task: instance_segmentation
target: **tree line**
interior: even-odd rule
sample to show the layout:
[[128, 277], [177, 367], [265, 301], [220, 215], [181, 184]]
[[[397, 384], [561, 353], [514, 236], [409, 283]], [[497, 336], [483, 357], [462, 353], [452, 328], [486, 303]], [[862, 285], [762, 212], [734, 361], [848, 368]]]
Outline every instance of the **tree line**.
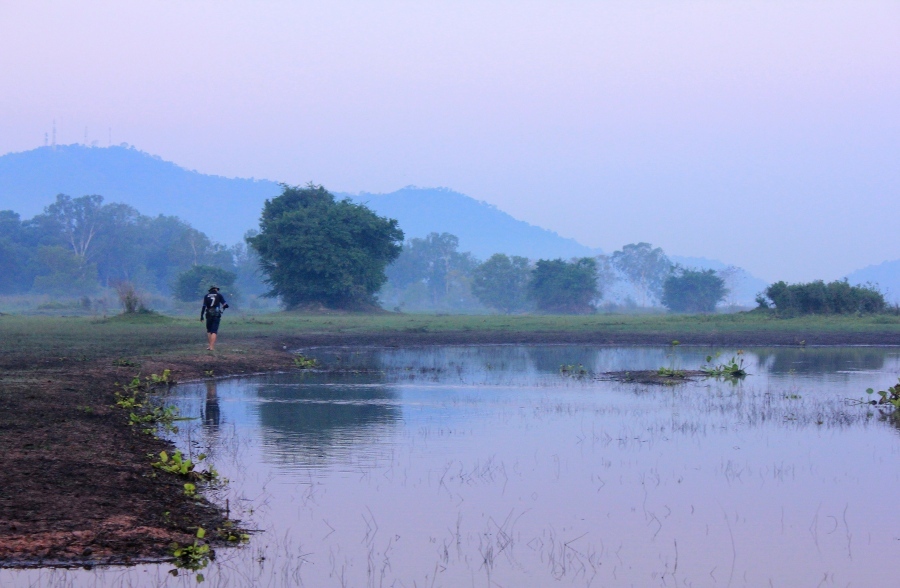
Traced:
[[[628, 284], [642, 306], [659, 304], [674, 312], [712, 313], [729, 292], [724, 275], [711, 269], [686, 268], [672, 263], [661, 248], [645, 243], [628, 244], [608, 256], [534, 260], [498, 253], [483, 262], [460, 250], [458, 238], [445, 232], [407, 240], [396, 220], [381, 217], [363, 205], [337, 199], [323, 187], [311, 184], [303, 187], [283, 185], [283, 194], [264, 203], [258, 231], [249, 232], [244, 243], [229, 247], [217, 243], [175, 216], [149, 217], [124, 204], [104, 203], [101, 196], [60, 196], [40, 214], [25, 222], [13, 211], [0, 211], [0, 294], [25, 293], [80, 296], [125, 283], [184, 301], [197, 301], [212, 282], [228, 290], [237, 282], [249, 290], [279, 300], [285, 308], [316, 308], [420, 310], [459, 312], [476, 310], [511, 313], [581, 314], [595, 312], [609, 289], [619, 282]], [[843, 282], [788, 285], [778, 281], [756, 298], [761, 310], [770, 309], [782, 314], [876, 312], [885, 310], [884, 296], [873, 287], [856, 287]]]
[[821, 280], [806, 283], [790, 284], [780, 281], [770, 285], [765, 291], [757, 296], [758, 309], [764, 311], [773, 311], [781, 316], [791, 316], [809, 314], [867, 314], [884, 312], [887, 308], [885, 297], [874, 285], [851, 286], [846, 279], [827, 283]]
[[76, 198], [60, 194], [42, 213], [24, 222], [17, 213], [7, 210], [0, 212], [0, 294], [45, 294], [60, 297], [89, 296], [122, 283], [129, 283], [143, 291], [166, 296], [176, 294], [186, 297], [185, 277], [207, 271], [232, 284], [241, 275], [249, 290], [262, 290], [260, 279], [255, 277], [256, 253], [241, 244], [230, 248], [216, 242], [177, 217], [161, 215], [154, 217], [143, 215], [131, 206], [118, 203], [105, 203], [101, 195], [89, 195]]
[[507, 314], [530, 312], [554, 314], [582, 314], [594, 312], [608, 289], [619, 280], [627, 281], [639, 294], [642, 304], [658, 303], [675, 312], [712, 312], [728, 293], [724, 279], [712, 270], [698, 270], [683, 268], [672, 263], [661, 250], [645, 243], [627, 245], [612, 255], [570, 259], [540, 259], [533, 262], [523, 257], [499, 253], [480, 263], [469, 254], [457, 252], [458, 241], [454, 235], [433, 233], [422, 239], [412, 239], [406, 243], [398, 259], [387, 268], [389, 296], [394, 300], [420, 301], [424, 298], [436, 309], [444, 301], [447, 310], [452, 310], [453, 300], [463, 306], [469, 296], [488, 309]]
[[674, 266], [662, 250], [645, 243], [627, 245], [611, 255], [576, 259], [529, 259], [497, 253], [482, 263], [460, 248], [457, 236], [440, 232], [406, 241], [395, 220], [379, 217], [365, 206], [336, 198], [321, 186], [311, 185], [303, 187], [285, 186], [281, 196], [265, 202], [259, 233], [247, 241], [257, 251], [272, 296], [278, 296], [288, 308], [320, 306], [363, 309], [380, 305], [397, 310], [465, 311], [480, 306], [500, 313], [593, 313], [607, 286], [622, 276], [640, 293], [643, 303], [660, 302], [675, 312], [711, 312], [727, 293], [724, 280], [712, 270], [695, 270]]

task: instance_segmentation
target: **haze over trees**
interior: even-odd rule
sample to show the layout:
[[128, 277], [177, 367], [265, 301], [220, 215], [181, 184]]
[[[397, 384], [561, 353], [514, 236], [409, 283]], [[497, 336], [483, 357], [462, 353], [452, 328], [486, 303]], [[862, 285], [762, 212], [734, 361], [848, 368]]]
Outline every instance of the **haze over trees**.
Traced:
[[219, 267], [204, 265], [196, 265], [178, 275], [174, 287], [174, 297], [183, 302], [195, 302], [201, 300], [211, 286], [215, 285], [224, 291], [230, 293], [237, 278], [237, 273]]
[[641, 243], [625, 245], [622, 249], [613, 253], [611, 259], [612, 266], [621, 273], [627, 281], [631, 283], [639, 293], [641, 297], [640, 306], [647, 306], [648, 301], [659, 301], [662, 296], [663, 284], [671, 272], [673, 265], [660, 247], [654, 248], [649, 243], [641, 242]]
[[315, 305], [337, 308], [373, 308], [376, 304], [375, 295], [387, 280], [384, 268], [400, 254], [403, 234], [395, 220], [380, 217], [364, 206], [346, 199], [338, 201], [324, 187], [310, 184], [304, 187], [284, 186], [281, 195], [265, 203], [260, 221], [259, 233], [247, 239], [248, 244], [258, 253], [266, 282], [270, 287], [268, 296], [277, 296], [287, 308]]
[[[0, 155], [0, 180], [2, 204], [28, 217], [41, 212], [41, 203], [56, 193], [79, 194], [103, 194], [108, 201], [124, 203], [150, 215], [162, 214], [177, 216], [216, 241], [230, 245], [241, 242], [246, 231], [254, 228], [265, 201], [279, 195], [283, 189], [277, 182], [262, 179], [230, 178], [200, 173], [125, 144], [106, 147], [91, 147], [83, 145], [59, 145]], [[424, 238], [431, 232], [455, 234], [459, 239], [460, 249], [483, 259], [496, 252], [526, 256], [531, 258], [584, 256], [594, 254], [592, 248], [538, 226], [531, 225], [485, 202], [446, 188], [424, 188], [410, 186], [388, 193], [335, 194], [336, 199], [350, 198], [353, 202], [364, 205], [380, 216], [396, 219], [407, 239]]]
[[131, 282], [145, 290], [165, 295], [170, 292], [177, 275], [195, 265], [208, 265], [230, 270], [235, 266], [232, 252], [176, 217], [165, 216], [149, 217], [124, 204], [106, 203], [101, 195], [89, 195], [76, 198], [61, 194], [43, 212], [24, 222], [14, 211], [0, 211], [0, 268], [5, 278], [0, 283], [0, 293], [38, 293], [60, 296], [77, 296], [90, 295], [121, 282]]
[[707, 313], [714, 312], [718, 303], [725, 299], [728, 291], [725, 285], [725, 280], [713, 270], [698, 270], [676, 267], [663, 283], [661, 301], [664, 306], [673, 312], [690, 313]]
[[[320, 305], [333, 308], [383, 308], [417, 312], [483, 313], [492, 311], [508, 314], [536, 311], [547, 313], [627, 312], [640, 307], [630, 297], [639, 297], [649, 310], [657, 301], [673, 312], [714, 312], [741, 269], [724, 265], [716, 270], [674, 266], [661, 248], [645, 243], [628, 244], [610, 256], [534, 260], [498, 253], [481, 262], [470, 252], [461, 251], [456, 235], [436, 232], [403, 243], [400, 225], [348, 199], [339, 200], [320, 186], [282, 187], [282, 195], [266, 203], [259, 232], [247, 232], [245, 243], [225, 248], [175, 216], [149, 217], [122, 203], [106, 203], [101, 195], [74, 197], [62, 194], [31, 219], [23, 221], [15, 211], [0, 211], [0, 295], [38, 294], [59, 299], [93, 296], [105, 297], [122, 284], [131, 284], [135, 292], [190, 302], [199, 298], [213, 282], [234, 293], [276, 297], [288, 308]], [[886, 310], [885, 296], [872, 285], [854, 286], [844, 282], [770, 285], [757, 301], [783, 316], [808, 313], [866, 313]]]
[[424, 239], [412, 239], [406, 243], [400, 257], [386, 269], [389, 281], [378, 294], [383, 307], [418, 312], [483, 312], [487, 309], [506, 314], [534, 311], [570, 314], [596, 312], [600, 307], [604, 311], [632, 311], [639, 308], [633, 301], [631, 306], [609, 300], [603, 305], [604, 296], [610, 292], [620, 296], [622, 291], [616, 284], [629, 284], [624, 291], [636, 292], [637, 286], [644, 286], [644, 301], [664, 300], [666, 307], [675, 312], [712, 312], [728, 291], [724, 281], [736, 268], [726, 267], [722, 275], [714, 270], [685, 268], [672, 265], [662, 250], [645, 243], [627, 245], [614, 256], [618, 266], [607, 256], [532, 261], [525, 258], [497, 253], [480, 264], [471, 254], [458, 252], [458, 241], [454, 235], [433, 233]]
[[[124, 144], [104, 148], [81, 145], [56, 145], [0, 156], [0, 195], [3, 205], [20, 213], [23, 220], [39, 213], [53, 194], [102, 194], [108, 202], [125, 204], [152, 218], [159, 214], [177, 218], [206, 235], [211, 241], [228, 244], [231, 251], [244, 246], [243, 235], [256, 225], [265, 200], [281, 193], [282, 187], [273, 181], [222, 177], [200, 173]], [[457, 252], [469, 252], [480, 261], [496, 253], [521, 256], [531, 259], [568, 259], [599, 255], [598, 251], [542, 228], [524, 222], [491, 205], [446, 188], [407, 187], [387, 194], [360, 193], [347, 195], [353, 202], [365, 205], [380, 216], [396, 219], [406, 239], [425, 238], [431, 233], [451, 233], [459, 239]], [[402, 302], [402, 308], [448, 312], [483, 312], [486, 308], [459, 282], [460, 288], [435, 304], [417, 285], [407, 292], [392, 291], [388, 309]], [[768, 284], [742, 271], [725, 276], [725, 265], [712, 259], [669, 257], [684, 266], [719, 271], [730, 291], [728, 302], [734, 306], [747, 305]], [[597, 257], [601, 283], [614, 284], [607, 292], [601, 307], [610, 310], [658, 306], [658, 298], [628, 280], [618, 270], [614, 280], [603, 277], [603, 260]], [[252, 270], [245, 275], [239, 268], [236, 286], [243, 292], [258, 294], [266, 289]], [[876, 276], [868, 274], [860, 279], [851, 273], [850, 280], [853, 284], [871, 281], [899, 291], [889, 270]], [[335, 193], [338, 200], [346, 195]]]
[[459, 239], [450, 233], [432, 233], [423, 238], [414, 238], [405, 243], [399, 256], [386, 270], [390, 285], [378, 295], [385, 306], [404, 308], [415, 310], [460, 311], [472, 310], [478, 304], [473, 298], [470, 286], [472, 273], [478, 263], [470, 253], [458, 251]]
[[595, 308], [592, 303], [600, 294], [597, 282], [597, 263], [595, 259], [588, 257], [567, 262], [561, 259], [551, 260], [539, 260], [535, 265], [529, 285], [529, 293], [539, 311], [547, 313], [574, 314], [588, 314], [594, 312]]
[[486, 261], [478, 266], [473, 273], [472, 286], [473, 293], [483, 305], [505, 314], [511, 314], [528, 310], [533, 306], [528, 296], [528, 287], [532, 271], [531, 265], [528, 259], [520, 256], [510, 256], [500, 253], [493, 255]]

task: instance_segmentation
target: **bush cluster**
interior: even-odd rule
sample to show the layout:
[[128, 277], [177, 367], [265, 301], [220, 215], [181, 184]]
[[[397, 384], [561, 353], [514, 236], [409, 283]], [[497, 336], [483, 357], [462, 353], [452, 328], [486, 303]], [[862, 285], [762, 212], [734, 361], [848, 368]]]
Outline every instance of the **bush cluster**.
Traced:
[[779, 314], [787, 315], [810, 314], [861, 314], [883, 312], [887, 306], [884, 295], [873, 286], [851, 286], [846, 279], [829, 283], [820, 280], [807, 283], [791, 284], [780, 281], [769, 286], [765, 291], [765, 296], [756, 297], [761, 308], [769, 308], [771, 303]]

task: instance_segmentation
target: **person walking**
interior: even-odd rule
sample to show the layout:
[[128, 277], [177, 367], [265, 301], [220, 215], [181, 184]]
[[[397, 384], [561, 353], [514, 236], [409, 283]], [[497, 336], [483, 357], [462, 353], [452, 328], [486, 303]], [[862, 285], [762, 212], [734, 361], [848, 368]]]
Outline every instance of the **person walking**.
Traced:
[[223, 311], [229, 307], [225, 299], [219, 292], [219, 287], [214, 285], [209, 288], [208, 294], [204, 296], [200, 319], [202, 321], [205, 315], [208, 340], [208, 345], [207, 350], [214, 351], [217, 335], [218, 328]]

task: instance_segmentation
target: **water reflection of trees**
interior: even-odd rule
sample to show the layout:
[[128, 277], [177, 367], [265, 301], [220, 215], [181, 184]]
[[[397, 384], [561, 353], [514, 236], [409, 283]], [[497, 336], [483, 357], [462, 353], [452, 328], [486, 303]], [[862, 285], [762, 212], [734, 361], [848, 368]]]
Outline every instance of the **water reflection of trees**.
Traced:
[[426, 373], [434, 371], [454, 374], [463, 373], [469, 374], [494, 370], [522, 371], [531, 369], [529, 357], [522, 346], [449, 346], [424, 349], [401, 349], [383, 350], [377, 355], [381, 368], [389, 371], [422, 370]]
[[581, 365], [591, 370], [598, 352], [597, 348], [570, 346], [529, 346], [527, 349], [528, 355], [538, 372], [559, 372], [560, 366], [565, 365]]
[[390, 387], [378, 384], [354, 385], [331, 384], [327, 386], [304, 383], [293, 385], [262, 385], [257, 390], [259, 419], [266, 442], [279, 448], [278, 452], [282, 457], [293, 454], [292, 461], [311, 462], [329, 453], [333, 447], [348, 446], [369, 441], [402, 417], [397, 401], [397, 392]]
[[632, 370], [655, 370], [663, 366], [681, 369], [695, 369], [704, 363], [704, 358], [710, 353], [709, 349], [695, 347], [689, 348], [673, 346], [612, 347], [570, 346], [536, 346], [527, 348], [529, 356], [539, 372], [558, 372], [562, 365], [582, 365], [590, 371], [601, 372]]
[[875, 348], [815, 348], [771, 348], [752, 350], [758, 359], [759, 365], [764, 367], [769, 373], [778, 374], [790, 373], [813, 374], [832, 373], [849, 370], [882, 370], [885, 364], [886, 350]]

